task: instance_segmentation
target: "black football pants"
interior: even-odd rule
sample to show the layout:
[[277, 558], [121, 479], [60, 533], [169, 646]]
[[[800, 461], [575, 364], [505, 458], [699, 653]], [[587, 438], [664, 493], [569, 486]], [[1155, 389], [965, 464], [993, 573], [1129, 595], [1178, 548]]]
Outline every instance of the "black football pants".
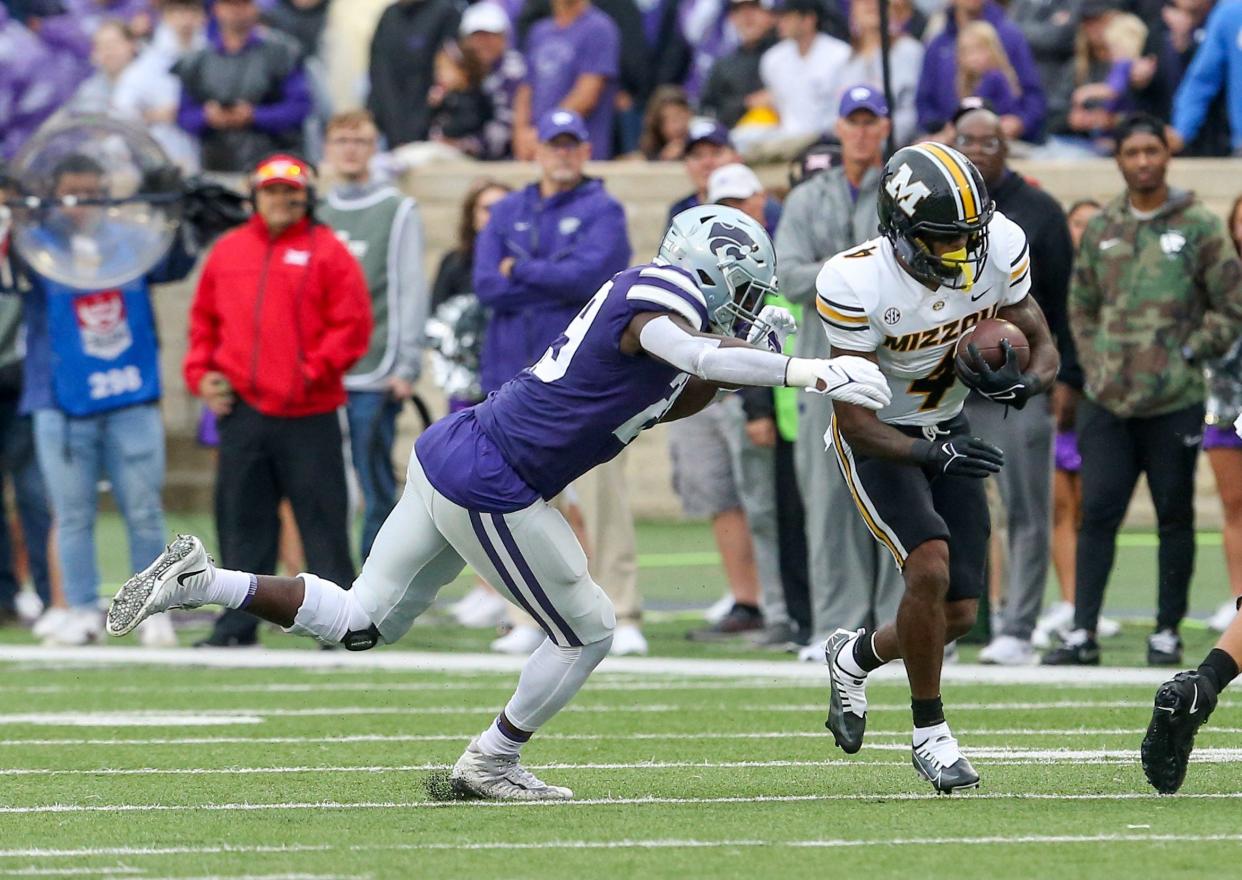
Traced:
[[[280, 530], [278, 508], [282, 498], [289, 498], [304, 547], [308, 570], [349, 590], [355, 575], [347, 529], [348, 501], [340, 424], [337, 412], [297, 418], [278, 418], [262, 414], [239, 400], [231, 414], [219, 420], [219, 457], [215, 501], [220, 553], [219, 564], [224, 568], [259, 574], [275, 574]], [[253, 641], [259, 620], [248, 613], [229, 609], [216, 621], [215, 637], [233, 636], [243, 643]]]
[[1075, 628], [1095, 632], [1115, 554], [1117, 533], [1128, 507], [1140, 474], [1146, 475], [1157, 519], [1159, 540], [1157, 629], [1177, 629], [1187, 610], [1189, 586], [1195, 558], [1194, 497], [1196, 465], [1202, 441], [1204, 408], [1199, 404], [1151, 418], [1122, 418], [1085, 399], [1078, 410], [1076, 426], [1081, 461], [1082, 519], [1077, 543]]

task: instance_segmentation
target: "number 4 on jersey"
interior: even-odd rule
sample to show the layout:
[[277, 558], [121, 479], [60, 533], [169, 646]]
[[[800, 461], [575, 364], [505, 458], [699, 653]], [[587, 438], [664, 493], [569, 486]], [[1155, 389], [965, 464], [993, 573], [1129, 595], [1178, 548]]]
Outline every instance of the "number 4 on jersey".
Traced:
[[928, 375], [910, 383], [908, 390], [910, 394], [918, 394], [924, 396], [924, 400], [920, 407], [921, 412], [937, 409], [945, 395], [953, 386], [957, 379], [954, 364], [955, 349], [951, 346], [945, 356]]

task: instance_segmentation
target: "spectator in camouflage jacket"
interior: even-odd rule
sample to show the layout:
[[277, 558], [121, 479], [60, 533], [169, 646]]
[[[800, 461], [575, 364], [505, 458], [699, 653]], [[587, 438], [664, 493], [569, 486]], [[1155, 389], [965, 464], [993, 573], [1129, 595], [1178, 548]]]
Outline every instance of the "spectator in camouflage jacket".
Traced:
[[1082, 514], [1076, 563], [1076, 625], [1063, 647], [1045, 656], [1044, 663], [1099, 663], [1095, 631], [1115, 549], [1116, 535], [1140, 473], [1147, 477], [1159, 525], [1158, 608], [1156, 630], [1148, 639], [1148, 662], [1153, 665], [1181, 665], [1181, 642], [1176, 631], [1185, 612], [1194, 560], [1194, 475], [1203, 433], [1205, 387], [1202, 362], [1221, 356], [1242, 333], [1242, 268], [1223, 223], [1190, 193], [1169, 188], [1166, 178], [1170, 153], [1161, 120], [1139, 113], [1124, 120], [1118, 130], [1116, 159], [1128, 189], [1089, 224], [1082, 240], [1069, 299], [1070, 323], [1085, 374], [1085, 395], [1077, 419], [1082, 468]]

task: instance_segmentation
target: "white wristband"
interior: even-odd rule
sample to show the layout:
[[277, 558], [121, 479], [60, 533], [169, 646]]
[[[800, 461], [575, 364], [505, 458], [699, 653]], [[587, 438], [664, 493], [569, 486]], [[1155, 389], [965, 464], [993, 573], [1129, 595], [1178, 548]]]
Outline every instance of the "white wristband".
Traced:
[[813, 359], [793, 357], [789, 359], [786, 367], [785, 386], [797, 388], [811, 388], [816, 387], [819, 379], [816, 369], [817, 361]]

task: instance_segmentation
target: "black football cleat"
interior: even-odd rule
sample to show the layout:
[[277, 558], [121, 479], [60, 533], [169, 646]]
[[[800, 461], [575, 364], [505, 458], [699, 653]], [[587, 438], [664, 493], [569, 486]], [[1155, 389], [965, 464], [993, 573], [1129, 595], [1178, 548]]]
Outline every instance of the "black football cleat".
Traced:
[[1217, 693], [1211, 683], [1194, 671], [1185, 671], [1161, 685], [1155, 697], [1153, 715], [1141, 747], [1142, 766], [1149, 783], [1162, 794], [1174, 794], [1183, 784], [1196, 733], [1201, 725], [1208, 720], [1217, 703]]
[[976, 789], [980, 783], [980, 777], [968, 760], [961, 752], [947, 724], [943, 723], [922, 732], [926, 734], [922, 741], [913, 744], [912, 763], [917, 772], [933, 786], [939, 794], [950, 794], [959, 790]]
[[837, 746], [848, 754], [857, 753], [861, 748], [866, 725], [866, 677], [859, 678], [849, 674], [839, 665], [838, 658], [843, 650], [850, 649], [855, 633], [845, 629], [838, 629], [826, 640], [825, 653], [830, 675], [830, 694], [828, 716], [825, 725], [833, 735]]

